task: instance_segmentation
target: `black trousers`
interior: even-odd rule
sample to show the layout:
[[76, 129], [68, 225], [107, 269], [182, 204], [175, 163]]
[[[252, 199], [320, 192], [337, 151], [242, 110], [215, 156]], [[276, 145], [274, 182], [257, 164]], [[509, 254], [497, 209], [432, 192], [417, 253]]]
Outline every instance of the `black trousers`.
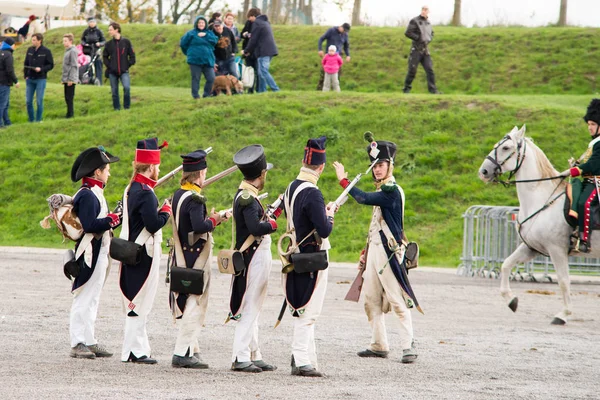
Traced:
[[420, 51], [413, 47], [408, 60], [408, 70], [404, 86], [404, 91], [409, 92], [412, 87], [412, 82], [416, 75], [418, 65], [422, 64], [427, 76], [428, 89], [430, 93], [435, 93], [438, 91], [435, 83], [435, 76], [431, 57], [428, 51]]
[[64, 87], [64, 94], [65, 100], [67, 107], [67, 111], [66, 118], [72, 118], [74, 115], [74, 107], [73, 107], [75, 91], [76, 84], [72, 84], [70, 87], [67, 83], [63, 83]]
[[[324, 79], [325, 73], [323, 68], [321, 66], [320, 76], [319, 81], [317, 87], [317, 91], [322, 91], [323, 89]], [[341, 86], [341, 80], [340, 78], [342, 74], [342, 67], [340, 67], [338, 71], [338, 80], [340, 83]]]

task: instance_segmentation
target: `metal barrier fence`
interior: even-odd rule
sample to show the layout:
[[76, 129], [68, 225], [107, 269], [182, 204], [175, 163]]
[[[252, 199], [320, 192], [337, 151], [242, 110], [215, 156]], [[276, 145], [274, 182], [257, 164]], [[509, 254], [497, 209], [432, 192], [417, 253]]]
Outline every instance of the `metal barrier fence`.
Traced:
[[[477, 276], [491, 278], [499, 278], [502, 262], [516, 249], [521, 242], [516, 226], [519, 207], [509, 207], [476, 205], [468, 208], [463, 215], [464, 221], [463, 250], [460, 264], [457, 270], [457, 275], [470, 276]], [[554, 267], [549, 257], [539, 255], [525, 264], [516, 266], [511, 273], [510, 280], [548, 281], [553, 282], [550, 274], [554, 272]], [[569, 269], [571, 274], [600, 275], [600, 259], [571, 256], [569, 260]]]

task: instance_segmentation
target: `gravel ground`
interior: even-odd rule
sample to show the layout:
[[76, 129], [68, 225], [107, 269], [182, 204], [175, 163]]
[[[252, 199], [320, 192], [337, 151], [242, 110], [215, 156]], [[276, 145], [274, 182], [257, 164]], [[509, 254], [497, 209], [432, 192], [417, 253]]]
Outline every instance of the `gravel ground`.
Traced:
[[[558, 286], [554, 284], [513, 283], [514, 292], [520, 297], [519, 311], [514, 315], [499, 297], [499, 280], [459, 277], [450, 269], [421, 268], [411, 273], [411, 281], [426, 315], [412, 313], [419, 357], [415, 365], [400, 364], [401, 349], [392, 344], [398, 343], [397, 320], [388, 314], [388, 337], [392, 346], [389, 359], [361, 359], [354, 354], [370, 343], [370, 329], [362, 305], [342, 300], [357, 271], [352, 264], [331, 265], [329, 286], [323, 313], [317, 323], [316, 336], [320, 368], [328, 378], [314, 379], [290, 376], [291, 319], [288, 313], [276, 331], [273, 326], [283, 299], [278, 265], [274, 264], [267, 298], [260, 321], [261, 347], [265, 359], [280, 368], [272, 373], [251, 374], [235, 373], [228, 369], [235, 322], [223, 324], [227, 313], [229, 279], [215, 270], [206, 324], [200, 337], [203, 358], [211, 365], [209, 370], [174, 370], [170, 364], [177, 328], [173, 325], [168, 308], [166, 287], [161, 283], [148, 326], [153, 355], [160, 362], [152, 367], [119, 362], [124, 320], [117, 280], [117, 268], [113, 268], [102, 295], [96, 330], [97, 338], [116, 354], [112, 359], [76, 360], [69, 357], [68, 323], [71, 300], [68, 283], [61, 270], [62, 250], [0, 248], [0, 398], [54, 399], [71, 398], [139, 399], [144, 398], [177, 399], [340, 399], [598, 399], [600, 395], [600, 287], [598, 280], [572, 285], [574, 315], [565, 327], [550, 326], [550, 321], [561, 305]], [[166, 265], [163, 258], [162, 277]]]

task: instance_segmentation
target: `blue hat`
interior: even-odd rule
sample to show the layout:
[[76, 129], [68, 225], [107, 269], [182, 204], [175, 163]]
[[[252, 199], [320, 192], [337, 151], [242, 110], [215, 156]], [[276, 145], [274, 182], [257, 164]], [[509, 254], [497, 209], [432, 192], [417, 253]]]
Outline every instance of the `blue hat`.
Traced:
[[190, 172], [199, 171], [207, 168], [206, 158], [207, 154], [204, 150], [197, 150], [185, 155], [181, 155], [182, 160], [183, 172]]
[[274, 166], [270, 163], [267, 163], [263, 146], [257, 144], [244, 147], [235, 154], [233, 158], [233, 161], [238, 167], [244, 176], [245, 179], [250, 180], [255, 179], [261, 176], [263, 170], [269, 170]]
[[326, 163], [326, 142], [327, 138], [324, 136], [314, 139], [309, 139], [305, 148], [304, 155], [303, 163], [310, 165], [320, 165]]

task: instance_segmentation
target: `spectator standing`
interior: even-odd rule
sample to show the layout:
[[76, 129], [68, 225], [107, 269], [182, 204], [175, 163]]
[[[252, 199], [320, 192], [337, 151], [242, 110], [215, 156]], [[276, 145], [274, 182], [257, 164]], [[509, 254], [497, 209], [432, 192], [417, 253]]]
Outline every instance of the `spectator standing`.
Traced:
[[225, 26], [225, 27], [229, 29], [234, 35], [236, 43], [240, 43], [241, 37], [240, 33], [235, 23], [235, 17], [233, 13], [229, 12], [225, 14], [224, 22]]
[[[345, 23], [340, 26], [335, 26], [327, 30], [319, 39], [318, 44], [319, 55], [322, 59], [325, 55], [322, 49], [322, 45], [323, 41], [326, 41], [327, 48], [334, 45], [338, 54], [341, 56], [343, 50], [346, 56], [346, 62], [350, 62], [350, 54], [349, 33], [351, 26], [347, 23]], [[324, 72], [322, 69], [317, 88], [320, 92], [323, 88], [324, 77]], [[338, 72], [338, 81], [341, 74], [341, 68]]]
[[411, 20], [405, 32], [405, 36], [412, 40], [411, 50], [408, 61], [408, 69], [403, 90], [404, 93], [409, 93], [412, 88], [412, 82], [415, 78], [418, 65], [422, 64], [426, 72], [429, 93], [438, 94], [440, 93], [436, 87], [432, 61], [428, 47], [428, 45], [433, 38], [434, 33], [431, 24], [428, 19], [429, 10], [428, 6], [423, 6], [420, 15]]
[[340, 92], [340, 89], [338, 77], [338, 73], [343, 63], [341, 56], [337, 53], [337, 49], [334, 45], [330, 45], [328, 49], [328, 53], [323, 57], [322, 62], [324, 73], [324, 78], [323, 91], [326, 92], [330, 91], [333, 86], [333, 91]]
[[259, 79], [257, 92], [261, 93], [266, 91], [267, 84], [275, 93], [280, 90], [269, 71], [271, 61], [273, 57], [278, 55], [278, 51], [270, 24], [266, 15], [262, 15], [259, 8], [253, 8], [248, 11], [247, 17], [253, 24], [250, 38], [245, 50], [245, 54], [255, 54], [257, 61]]
[[[24, 75], [26, 82], [26, 102], [29, 122], [41, 122], [43, 115], [43, 102], [47, 79], [47, 73], [54, 68], [54, 63], [51, 51], [43, 45], [43, 35], [39, 33], [32, 34], [32, 45], [27, 51], [24, 63]], [[37, 112], [34, 112], [33, 99], [35, 93], [36, 98]]]
[[255, 79], [253, 87], [248, 90], [248, 93], [253, 93], [258, 90], [258, 81], [259, 81], [257, 60], [254, 54], [245, 55], [245, 50], [251, 37], [251, 33], [253, 22], [247, 19], [241, 33], [242, 41], [242, 55], [245, 60], [245, 65], [252, 68], [254, 72]]
[[8, 115], [10, 93], [10, 89], [14, 82], [16, 88], [19, 88], [18, 78], [15, 73], [13, 56], [12, 54], [15, 48], [15, 43], [13, 39], [8, 37], [4, 39], [0, 48], [0, 129], [12, 125]]
[[235, 62], [235, 55], [238, 51], [234, 33], [228, 29], [220, 20], [216, 20], [213, 24], [212, 30], [218, 40], [214, 49], [215, 59], [215, 72], [219, 75], [224, 75], [229, 74], [239, 78], [238, 75], [237, 66]]
[[114, 110], [121, 110], [119, 95], [119, 80], [123, 86], [124, 98], [123, 105], [125, 110], [130, 108], [130, 81], [129, 68], [136, 63], [135, 54], [131, 42], [126, 38], [121, 36], [121, 25], [113, 21], [109, 26], [108, 31], [112, 39], [106, 43], [103, 53], [103, 58], [104, 64], [107, 68], [106, 74], [110, 81]]
[[180, 40], [180, 46], [183, 54], [187, 56], [187, 62], [190, 67], [191, 75], [191, 85], [192, 97], [199, 100], [199, 87], [201, 74], [203, 74], [206, 81], [204, 87], [203, 97], [210, 97], [215, 77], [214, 67], [215, 63], [215, 59], [214, 48], [218, 40], [214, 33], [206, 28], [208, 25], [206, 20], [202, 15], [195, 19], [193, 29], [187, 32]]
[[63, 58], [62, 77], [61, 81], [64, 87], [64, 94], [67, 110], [66, 118], [72, 118], [74, 115], [74, 107], [73, 105], [76, 85], [79, 81], [77, 54], [76, 48], [73, 44], [74, 38], [73, 34], [70, 33], [63, 35], [63, 45], [66, 51]]
[[[82, 35], [81, 42], [83, 46], [83, 53], [93, 58], [99, 48], [105, 45], [106, 41], [103, 33], [97, 26], [95, 18], [92, 17], [88, 18], [88, 28], [85, 29]], [[99, 84], [102, 85], [103, 68], [101, 57], [97, 57], [94, 64], [95, 66], [96, 75], [93, 79], [98, 78]]]
[[217, 12], [213, 13], [208, 21], [208, 26], [211, 27], [212, 27], [212, 24], [217, 20], [221, 20], [221, 18], [222, 14], [220, 12]]

